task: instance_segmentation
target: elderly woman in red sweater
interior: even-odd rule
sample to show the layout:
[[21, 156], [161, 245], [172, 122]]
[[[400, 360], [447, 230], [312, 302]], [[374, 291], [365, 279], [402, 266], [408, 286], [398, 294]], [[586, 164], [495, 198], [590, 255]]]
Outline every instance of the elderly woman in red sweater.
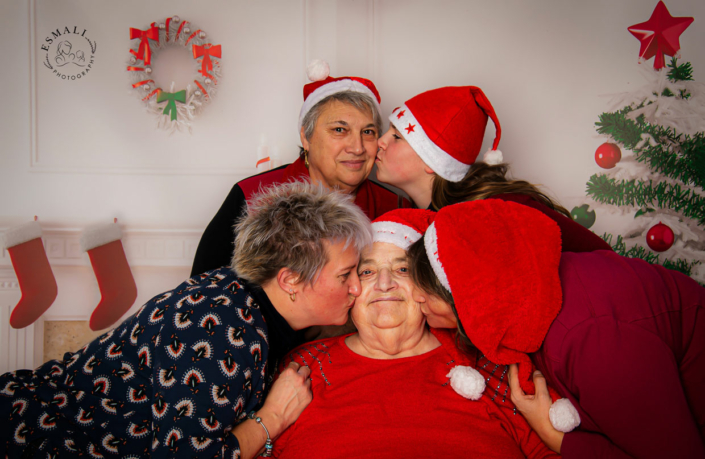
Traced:
[[[539, 212], [514, 203], [487, 200], [457, 204], [442, 209], [422, 239], [409, 248], [412, 275], [427, 295], [417, 297], [431, 327], [455, 328], [463, 339], [498, 364], [519, 364], [510, 374], [511, 398], [548, 445], [566, 458], [622, 458], [705, 457], [705, 295], [705, 289], [685, 275], [607, 251], [562, 254], [559, 227]], [[548, 420], [555, 421], [546, 381], [574, 405], [581, 421], [579, 429], [557, 431]], [[536, 394], [531, 379], [534, 365], [546, 377], [535, 376]]]
[[[274, 446], [274, 456], [287, 459], [304, 457], [347, 458], [357, 456], [372, 458], [435, 457], [452, 458], [480, 457], [489, 458], [558, 457], [545, 446], [523, 418], [517, 414], [507, 392], [506, 373], [498, 372], [497, 366], [485, 359], [476, 362], [457, 350], [454, 336], [446, 330], [429, 331], [419, 306], [413, 299], [414, 285], [411, 280], [405, 250], [411, 242], [419, 238], [435, 213], [429, 211], [400, 209], [386, 214], [373, 224], [375, 243], [363, 253], [358, 268], [362, 291], [351, 313], [358, 333], [312, 342], [293, 351], [289, 359], [311, 370], [313, 401], [293, 425], [278, 438]], [[474, 401], [467, 400], [456, 391], [464, 389], [452, 386], [450, 378], [456, 371], [465, 372], [468, 366], [476, 367], [491, 389]]]

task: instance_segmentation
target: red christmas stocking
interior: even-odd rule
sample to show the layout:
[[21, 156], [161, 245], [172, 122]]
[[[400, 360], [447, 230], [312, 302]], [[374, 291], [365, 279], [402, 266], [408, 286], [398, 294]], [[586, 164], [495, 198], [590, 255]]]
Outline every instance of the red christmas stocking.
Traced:
[[39, 224], [34, 221], [26, 224], [11, 228], [5, 233], [5, 246], [10, 256], [20, 287], [22, 296], [19, 302], [12, 311], [10, 318], [10, 325], [14, 328], [23, 328], [33, 323], [51, 306], [57, 295], [57, 285], [42, 243], [41, 236], [42, 232]]
[[121, 241], [122, 233], [117, 223], [87, 228], [81, 236], [81, 246], [83, 250], [87, 251], [96, 277], [101, 295], [101, 299], [91, 316], [89, 325], [92, 330], [102, 330], [114, 324], [133, 304], [137, 296], [137, 288], [128, 263], [125, 254]]

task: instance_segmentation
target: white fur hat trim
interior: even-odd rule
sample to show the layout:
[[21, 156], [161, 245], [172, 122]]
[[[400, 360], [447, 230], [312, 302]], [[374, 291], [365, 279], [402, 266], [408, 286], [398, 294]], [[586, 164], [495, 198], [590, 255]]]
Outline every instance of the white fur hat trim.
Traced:
[[307, 75], [310, 81], [320, 81], [325, 80], [329, 76], [330, 72], [329, 64], [325, 61], [317, 59], [314, 59], [308, 64], [307, 69]]
[[333, 94], [344, 91], [351, 91], [366, 94], [371, 98], [379, 112], [379, 104], [374, 93], [365, 85], [357, 81], [345, 78], [340, 79], [323, 85], [314, 90], [305, 100], [300, 111], [298, 126], [299, 132], [302, 126], [304, 117], [316, 104], [325, 98]]
[[452, 291], [446, 274], [441, 263], [438, 253], [437, 239], [437, 235], [435, 226], [435, 222], [430, 225], [425, 234], [424, 243], [425, 249], [430, 262], [435, 274], [443, 286], [452, 294]]
[[5, 233], [1, 245], [6, 248], [10, 248], [32, 240], [41, 237], [42, 233], [41, 227], [37, 221], [31, 221], [30, 222], [9, 228]]
[[406, 250], [415, 242], [420, 239], [422, 235], [412, 228], [408, 226], [399, 223], [388, 221], [380, 221], [372, 224], [373, 234], [373, 242], [379, 242], [390, 243], [405, 250]]
[[483, 156], [483, 160], [486, 164], [491, 165], [497, 165], [503, 163], [503, 153], [499, 150], [495, 150], [489, 149]]
[[[463, 179], [471, 166], [463, 163], [452, 156], [436, 145], [428, 136], [421, 125], [408, 107], [404, 104], [390, 115], [389, 120], [422, 160], [428, 166], [437, 174], [443, 178], [452, 182], [457, 182]], [[409, 126], [413, 127], [413, 131], [407, 131]]]
[[486, 387], [486, 383], [484, 378], [478, 371], [471, 367], [458, 365], [452, 368], [446, 376], [450, 378], [451, 387], [459, 394], [464, 397], [475, 401], [480, 399]]
[[85, 229], [80, 238], [80, 244], [82, 251], [88, 251], [95, 248], [109, 243], [121, 239], [122, 235], [120, 227], [117, 223], [110, 223], [108, 224], [95, 225]]
[[581, 420], [578, 412], [568, 398], [562, 398], [555, 401], [549, 409], [549, 418], [554, 428], [559, 431], [566, 433], [571, 431], [577, 427], [580, 424]]

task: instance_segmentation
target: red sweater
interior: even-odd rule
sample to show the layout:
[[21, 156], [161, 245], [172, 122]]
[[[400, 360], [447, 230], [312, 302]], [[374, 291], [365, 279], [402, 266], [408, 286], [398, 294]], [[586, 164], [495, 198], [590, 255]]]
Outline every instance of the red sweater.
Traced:
[[443, 345], [421, 356], [387, 360], [370, 359], [354, 353], [346, 345], [344, 336], [309, 343], [292, 352], [292, 359], [311, 368], [313, 400], [296, 422], [275, 441], [274, 457], [286, 459], [319, 457], [328, 459], [357, 457], [374, 458], [408, 458], [427, 457], [460, 458], [475, 457], [490, 458], [559, 457], [546, 447], [520, 414], [515, 413], [504, 386], [495, 391], [495, 380], [505, 379], [506, 367], [487, 364], [481, 370], [490, 381], [484, 394], [478, 402], [465, 399], [452, 389], [446, 376], [452, 366], [471, 364], [455, 350], [453, 332], [433, 330]]

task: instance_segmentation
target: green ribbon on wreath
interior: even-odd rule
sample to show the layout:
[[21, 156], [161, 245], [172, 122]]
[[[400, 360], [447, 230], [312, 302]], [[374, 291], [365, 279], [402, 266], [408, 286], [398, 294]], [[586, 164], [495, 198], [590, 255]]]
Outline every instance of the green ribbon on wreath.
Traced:
[[172, 121], [177, 119], [177, 110], [175, 101], [176, 102], [186, 103], [186, 90], [182, 90], [174, 93], [169, 93], [160, 90], [157, 96], [157, 104], [166, 101], [168, 102], [163, 112], [166, 115], [171, 114], [171, 119]]

